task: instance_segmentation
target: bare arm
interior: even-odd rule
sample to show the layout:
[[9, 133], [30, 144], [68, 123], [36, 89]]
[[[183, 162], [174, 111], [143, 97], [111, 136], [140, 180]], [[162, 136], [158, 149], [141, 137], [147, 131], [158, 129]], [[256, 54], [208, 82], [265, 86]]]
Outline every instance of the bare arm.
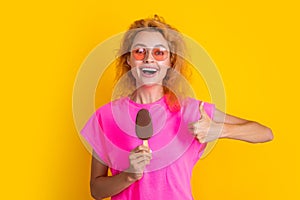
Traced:
[[114, 176], [108, 176], [108, 167], [100, 162], [98, 157], [97, 157], [96, 153], [93, 153], [91, 168], [91, 174], [90, 185], [91, 195], [97, 200], [115, 195], [119, 193], [128, 187], [133, 183], [141, 178], [142, 178], [144, 167], [150, 162], [151, 156], [150, 152], [148, 147], [143, 146], [139, 146], [133, 150], [132, 150], [131, 154], [129, 158], [130, 162], [130, 167], [127, 171], [129, 172], [122, 172]]
[[271, 141], [273, 138], [272, 130], [269, 128], [257, 122], [245, 120], [222, 112], [220, 110], [216, 110], [215, 113], [214, 118], [214, 122], [220, 124], [224, 123], [223, 128], [221, 132], [220, 138], [224, 138], [235, 139], [253, 143], [257, 143]]
[[103, 164], [94, 157], [92, 158], [91, 175], [90, 185], [91, 193], [91, 194], [96, 200], [112, 196], [119, 193], [120, 192], [124, 189], [131, 185], [134, 181], [130, 179], [127, 173], [123, 172], [115, 176], [108, 176], [107, 171], [108, 173], [108, 167]]

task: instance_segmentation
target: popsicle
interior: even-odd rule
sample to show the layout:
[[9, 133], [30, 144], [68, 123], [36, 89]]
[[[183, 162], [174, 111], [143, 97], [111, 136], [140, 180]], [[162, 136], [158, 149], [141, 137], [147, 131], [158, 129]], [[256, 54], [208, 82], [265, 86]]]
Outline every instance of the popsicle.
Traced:
[[150, 139], [153, 134], [153, 128], [151, 116], [148, 110], [146, 109], [142, 109], [137, 113], [136, 120], [136, 124], [135, 128], [137, 137], [142, 140], [143, 140], [143, 145], [148, 146], [148, 139]]

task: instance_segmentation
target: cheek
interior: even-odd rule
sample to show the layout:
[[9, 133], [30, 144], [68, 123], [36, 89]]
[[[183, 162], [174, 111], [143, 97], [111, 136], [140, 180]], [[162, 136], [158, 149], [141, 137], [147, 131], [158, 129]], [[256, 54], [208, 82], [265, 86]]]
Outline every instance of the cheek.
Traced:
[[161, 71], [159, 76], [161, 77], [159, 78], [163, 78], [162, 79], [166, 77], [168, 70], [170, 67], [166, 65], [165, 66], [161, 68]]
[[159, 64], [164, 67], [165, 70], [169, 69], [170, 67], [171, 69], [171, 64], [170, 60], [165, 60], [167, 61], [163, 61], [163, 62]]
[[170, 67], [171, 67], [171, 59], [169, 57], [168, 59], [164, 61], [164, 65]]
[[164, 76], [164, 78], [167, 74], [169, 67], [168, 68], [164, 68], [164, 73], [163, 71]]
[[132, 68], [134, 68], [140, 65], [141, 62], [139, 61], [137, 61], [131, 57], [130, 57], [128, 61], [127, 62], [128, 65]]
[[132, 66], [130, 71], [133, 79], [134, 78], [136, 80], [138, 80], [140, 75], [139, 74], [137, 70], [135, 70], [137, 69], [133, 67]]

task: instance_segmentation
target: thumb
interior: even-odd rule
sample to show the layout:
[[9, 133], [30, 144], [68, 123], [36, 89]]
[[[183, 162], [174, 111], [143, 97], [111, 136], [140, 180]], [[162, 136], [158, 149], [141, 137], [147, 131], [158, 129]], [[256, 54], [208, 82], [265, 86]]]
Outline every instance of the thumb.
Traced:
[[202, 101], [199, 108], [200, 112], [200, 120], [205, 119], [207, 118], [207, 114], [204, 108], [204, 102]]

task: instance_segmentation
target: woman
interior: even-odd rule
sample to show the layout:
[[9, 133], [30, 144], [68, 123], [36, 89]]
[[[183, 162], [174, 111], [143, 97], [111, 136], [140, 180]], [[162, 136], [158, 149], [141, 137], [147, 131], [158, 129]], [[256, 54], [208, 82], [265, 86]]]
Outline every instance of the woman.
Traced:
[[[221, 138], [227, 138], [246, 141], [253, 143], [266, 142], [272, 140], [273, 136], [270, 129], [256, 122], [250, 121], [226, 114], [215, 108], [213, 104], [196, 100], [187, 96], [183, 81], [187, 67], [184, 57], [184, 43], [180, 34], [157, 15], [152, 18], [139, 20], [133, 23], [123, 38], [117, 64], [117, 79], [123, 87], [120, 91], [122, 97], [99, 108], [87, 123], [81, 133], [91, 145], [93, 149], [90, 186], [92, 196], [96, 199], [101, 199], [107, 197], [114, 199], [177, 199], [186, 200], [193, 199], [191, 191], [190, 180], [193, 167], [201, 156], [208, 142]], [[147, 109], [151, 115], [153, 127], [153, 135], [149, 140], [149, 146], [143, 145], [140, 139], [135, 136], [135, 117], [140, 109]], [[112, 171], [112, 176], [108, 176], [108, 169]]]

